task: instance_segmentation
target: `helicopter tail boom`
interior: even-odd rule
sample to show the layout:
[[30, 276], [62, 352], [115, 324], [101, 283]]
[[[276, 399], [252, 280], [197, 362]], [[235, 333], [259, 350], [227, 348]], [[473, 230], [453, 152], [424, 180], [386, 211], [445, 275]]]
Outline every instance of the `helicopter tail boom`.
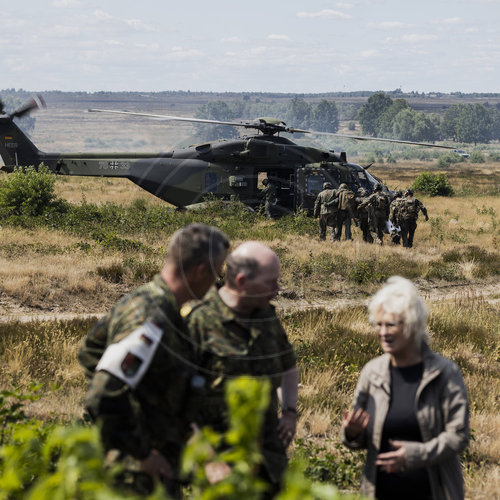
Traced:
[[4, 164], [3, 170], [11, 170], [17, 166], [39, 165], [41, 153], [30, 140], [13, 121], [11, 117], [7, 115], [0, 115], [0, 156]]

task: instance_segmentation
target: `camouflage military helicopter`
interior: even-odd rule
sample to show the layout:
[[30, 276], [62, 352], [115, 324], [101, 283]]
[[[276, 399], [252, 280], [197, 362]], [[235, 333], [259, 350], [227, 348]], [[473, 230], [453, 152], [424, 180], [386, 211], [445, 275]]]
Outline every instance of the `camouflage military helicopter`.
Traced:
[[8, 172], [19, 166], [39, 165], [43, 163], [55, 173], [61, 175], [112, 177], [127, 178], [145, 190], [177, 207], [185, 207], [202, 202], [208, 193], [225, 200], [237, 199], [251, 208], [256, 208], [261, 202], [261, 181], [266, 177], [276, 185], [275, 215], [286, 213], [302, 208], [311, 213], [315, 199], [325, 181], [331, 182], [334, 188], [345, 182], [356, 192], [361, 186], [371, 192], [379, 180], [368, 172], [367, 168], [347, 161], [346, 153], [301, 146], [279, 135], [285, 133], [330, 135], [361, 140], [374, 140], [453, 149], [453, 147], [408, 141], [302, 130], [287, 126], [283, 121], [272, 118], [259, 118], [253, 121], [231, 122], [114, 110], [92, 109], [88, 111], [121, 114], [159, 119], [232, 126], [256, 130], [257, 134], [233, 139], [208, 142], [168, 152], [150, 153], [46, 153], [39, 150], [12, 120], [45, 105], [40, 95], [10, 114], [4, 114], [0, 105], [0, 155], [5, 163], [2, 169]]

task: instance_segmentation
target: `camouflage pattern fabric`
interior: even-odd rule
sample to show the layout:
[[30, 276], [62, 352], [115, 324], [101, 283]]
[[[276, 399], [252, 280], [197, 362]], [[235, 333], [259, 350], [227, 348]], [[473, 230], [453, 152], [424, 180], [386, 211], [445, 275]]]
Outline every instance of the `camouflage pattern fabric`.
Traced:
[[[101, 423], [101, 437], [106, 450], [118, 450], [124, 455], [140, 460], [146, 457], [152, 448], [159, 450], [175, 469], [178, 464], [181, 449], [188, 432], [188, 424], [183, 414], [192, 376], [190, 344], [185, 333], [185, 328], [175, 297], [160, 276], [156, 275], [152, 282], [142, 286], [120, 300], [106, 316], [99, 320], [87, 336], [80, 349], [78, 357], [88, 376], [92, 376], [85, 404], [91, 416]], [[149, 367], [136, 389], [132, 390], [125, 383], [105, 371], [93, 372], [107, 345], [122, 340], [147, 321], [151, 321], [163, 330], [163, 335]]]
[[405, 196], [402, 200], [398, 211], [401, 230], [401, 237], [403, 241], [403, 246], [407, 248], [412, 248], [413, 244], [414, 234], [417, 227], [418, 212], [422, 211], [427, 221], [428, 215], [425, 206], [417, 199], [412, 196]]
[[266, 413], [261, 439], [263, 456], [267, 472], [273, 481], [278, 483], [286, 467], [287, 461], [285, 448], [277, 433], [278, 419], [278, 401], [276, 390], [281, 384], [281, 374], [297, 365], [294, 351], [272, 305], [266, 310], [259, 310], [247, 317], [238, 315], [224, 303], [215, 286], [193, 310], [187, 319], [190, 335], [195, 352], [195, 360], [207, 382], [207, 391], [199, 396], [197, 401], [192, 400], [195, 410], [197, 423], [201, 426], [210, 426], [221, 433], [227, 429], [227, 411], [224, 394], [226, 381], [230, 378], [245, 375], [256, 377], [265, 377], [271, 381], [270, 405]]
[[327, 229], [329, 229], [331, 239], [333, 240], [334, 234], [334, 229], [336, 225], [336, 221], [338, 210], [335, 202], [338, 194], [337, 190], [328, 188], [320, 192], [315, 200], [314, 209], [314, 216], [319, 217], [320, 237], [321, 240], [325, 240]]
[[399, 215], [401, 219], [407, 220], [412, 219], [417, 220], [420, 209], [424, 215], [427, 215], [427, 211], [424, 205], [417, 199], [411, 196], [401, 198], [401, 202], [399, 206]]
[[363, 241], [369, 243], [373, 243], [373, 238], [370, 231], [370, 221], [373, 217], [373, 209], [365, 203], [369, 196], [368, 194], [364, 196], [355, 197], [355, 200], [357, 208], [356, 211], [359, 222], [359, 226], [362, 232], [363, 236]]
[[395, 226], [399, 226], [400, 224], [399, 220], [400, 218], [400, 210], [403, 200], [403, 198], [399, 197], [401, 198], [396, 198], [391, 202], [390, 207], [389, 215], [389, 219]]
[[277, 188], [275, 182], [269, 182], [267, 186], [261, 191], [260, 195], [264, 201], [264, 208], [265, 214], [268, 218], [272, 218], [274, 214], [272, 212], [272, 207], [276, 204], [277, 200]]
[[379, 243], [382, 244], [384, 232], [386, 227], [386, 220], [389, 218], [390, 202], [388, 195], [381, 191], [377, 191], [369, 196], [361, 205], [364, 206], [371, 206], [374, 211], [374, 221], [375, 229]]
[[317, 195], [314, 206], [314, 216], [316, 217], [320, 215], [332, 214], [337, 211], [337, 207], [332, 203], [338, 195], [338, 191], [334, 189], [324, 189]]

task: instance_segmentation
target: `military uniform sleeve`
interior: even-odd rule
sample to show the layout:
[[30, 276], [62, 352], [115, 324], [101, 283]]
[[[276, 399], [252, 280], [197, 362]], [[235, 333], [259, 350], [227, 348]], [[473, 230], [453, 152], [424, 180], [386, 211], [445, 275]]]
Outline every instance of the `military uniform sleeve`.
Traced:
[[105, 450], [118, 449], [139, 459], [145, 459], [150, 454], [150, 446], [145, 438], [133, 406], [130, 388], [119, 379], [104, 371], [98, 371], [92, 380], [86, 397], [85, 404], [87, 411], [100, 425], [101, 437]]
[[[134, 408], [135, 403], [131, 388], [123, 381], [105, 371], [99, 371], [94, 375], [90, 384], [85, 403], [85, 407], [94, 420], [100, 424], [102, 441], [107, 450], [115, 448], [123, 451], [139, 459], [145, 458], [149, 454], [150, 448], [141, 426], [137, 412]], [[147, 310], [137, 298], [116, 307], [111, 318], [107, 320], [108, 329], [107, 336], [111, 343], [121, 340], [147, 321]], [[100, 332], [101, 336], [104, 324], [97, 323], [95, 332]]]
[[318, 196], [316, 198], [314, 205], [314, 215], [316, 218], [319, 214], [321, 203], [321, 198], [319, 193]]
[[418, 200], [418, 206], [419, 208], [422, 212], [426, 219], [428, 218], [428, 215], [426, 207]]

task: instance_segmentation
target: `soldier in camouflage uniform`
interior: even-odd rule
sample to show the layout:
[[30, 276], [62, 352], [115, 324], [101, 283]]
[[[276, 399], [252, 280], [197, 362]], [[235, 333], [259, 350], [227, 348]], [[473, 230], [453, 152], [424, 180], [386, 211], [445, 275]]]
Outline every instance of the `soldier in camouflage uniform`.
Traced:
[[342, 227], [345, 227], [345, 240], [352, 240], [351, 226], [351, 222], [355, 215], [355, 196], [353, 191], [344, 183], [339, 186], [338, 197], [338, 209], [337, 222], [335, 236], [335, 240], [338, 241], [341, 239], [342, 231]]
[[[279, 261], [275, 253], [263, 244], [256, 242], [246, 242], [238, 247], [227, 259], [226, 283], [219, 289], [212, 289], [193, 310], [187, 319], [191, 338], [195, 349], [195, 359], [208, 381], [209, 390], [195, 406], [198, 410], [198, 425], [203, 426], [208, 425], [220, 432], [227, 430], [227, 410], [224, 395], [226, 381], [232, 377], [247, 375], [270, 379], [271, 385], [270, 404], [266, 412], [260, 441], [264, 462], [259, 474], [269, 485], [269, 495], [275, 494], [279, 489], [282, 476], [287, 464], [286, 449], [293, 438], [296, 427], [296, 411], [298, 384], [298, 376], [294, 351], [270, 301], [278, 294]], [[279, 405], [277, 391], [280, 387], [281, 393], [282, 417], [278, 418]]]
[[403, 242], [403, 246], [410, 249], [413, 245], [414, 234], [417, 227], [418, 212], [421, 210], [427, 222], [429, 218], [425, 206], [417, 199], [413, 196], [413, 192], [411, 189], [407, 189], [398, 209], [398, 217], [401, 229], [401, 235]]
[[377, 183], [374, 189], [374, 193], [368, 197], [366, 201], [361, 204], [361, 208], [364, 208], [365, 206], [372, 207], [374, 211], [374, 219], [377, 236], [377, 241], [381, 246], [383, 243], [383, 238], [384, 232], [389, 215], [390, 200], [388, 195], [384, 193], [382, 184]]
[[203, 296], [220, 272], [229, 246], [228, 238], [216, 228], [199, 224], [192, 224], [174, 233], [172, 237], [164, 266], [151, 282], [140, 287], [120, 300], [89, 332], [79, 351], [79, 360], [91, 380], [85, 403], [86, 408], [92, 418], [100, 424], [102, 441], [110, 463], [122, 463], [124, 470], [117, 479], [117, 484], [132, 492], [145, 495], [153, 491], [155, 479], [160, 479], [172, 496], [179, 496], [178, 469], [180, 453], [188, 432], [188, 423], [183, 414], [189, 393], [192, 375], [192, 349], [186, 338], [185, 325], [179, 310], [186, 301]]
[[362, 232], [364, 242], [371, 243], [374, 241], [370, 231], [370, 225], [369, 223], [371, 207], [362, 204], [369, 198], [369, 192], [364, 188], [359, 188], [355, 202], [357, 206], [357, 217], [359, 222], [359, 226]]
[[260, 197], [264, 200], [264, 209], [265, 215], [269, 218], [273, 218], [274, 214], [273, 209], [277, 202], [277, 187], [275, 183], [268, 178], [265, 178], [262, 182], [265, 187], [260, 193]]
[[401, 191], [398, 190], [394, 192], [394, 197], [390, 204], [390, 208], [389, 219], [392, 225], [390, 235], [392, 243], [396, 244], [400, 244], [401, 237], [401, 233], [399, 217], [399, 208], [403, 199]]
[[333, 240], [334, 236], [333, 232], [336, 225], [337, 209], [335, 202], [337, 195], [337, 190], [333, 189], [331, 182], [325, 182], [323, 185], [323, 189], [318, 195], [315, 201], [314, 208], [314, 218], [319, 216], [320, 238], [322, 240], [326, 240], [326, 232], [328, 226], [330, 233], [330, 239]]

